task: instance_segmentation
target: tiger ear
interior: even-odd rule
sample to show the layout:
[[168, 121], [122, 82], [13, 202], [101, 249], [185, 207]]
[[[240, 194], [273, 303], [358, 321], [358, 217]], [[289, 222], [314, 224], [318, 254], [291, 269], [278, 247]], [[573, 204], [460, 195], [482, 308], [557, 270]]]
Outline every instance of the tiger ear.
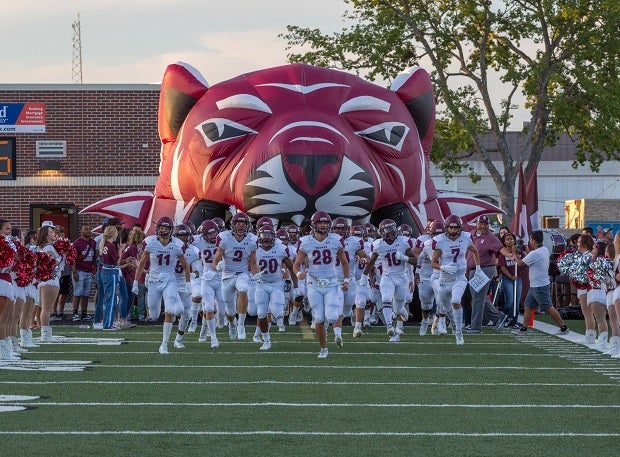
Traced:
[[161, 84], [159, 104], [159, 135], [162, 143], [174, 142], [179, 131], [189, 112], [196, 103], [209, 90], [209, 85], [198, 70], [186, 63], [178, 62], [167, 67]]
[[406, 106], [410, 113], [417, 127], [419, 135], [425, 155], [429, 157], [432, 144], [434, 131], [436, 110], [432, 84], [429, 74], [422, 67], [415, 66], [405, 70], [396, 77], [391, 85], [390, 89], [396, 93]]

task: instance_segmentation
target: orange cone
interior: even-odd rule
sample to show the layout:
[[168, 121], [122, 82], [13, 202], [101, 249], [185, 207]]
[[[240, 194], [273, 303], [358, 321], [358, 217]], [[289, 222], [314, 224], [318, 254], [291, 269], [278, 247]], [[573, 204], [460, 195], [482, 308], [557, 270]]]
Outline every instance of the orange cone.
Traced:
[[533, 327], [535, 318], [535, 311], [536, 310], [532, 309], [530, 319], [527, 325], [529, 327]]

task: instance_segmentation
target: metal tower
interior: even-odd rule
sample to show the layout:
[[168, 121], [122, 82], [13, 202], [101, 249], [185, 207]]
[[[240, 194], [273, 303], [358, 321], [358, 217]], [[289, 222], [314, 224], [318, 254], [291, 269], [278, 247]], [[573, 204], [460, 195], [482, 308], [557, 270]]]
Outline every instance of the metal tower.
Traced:
[[77, 20], [72, 23], [73, 33], [72, 43], [73, 45], [72, 72], [72, 82], [78, 84], [82, 84], [83, 80], [82, 69], [81, 37], [80, 23], [79, 12], [77, 15]]

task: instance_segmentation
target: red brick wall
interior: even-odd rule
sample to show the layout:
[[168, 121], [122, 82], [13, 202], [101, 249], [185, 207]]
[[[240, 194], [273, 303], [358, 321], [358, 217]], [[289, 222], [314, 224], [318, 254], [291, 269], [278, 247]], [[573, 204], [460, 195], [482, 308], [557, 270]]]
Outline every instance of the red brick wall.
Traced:
[[[17, 137], [16, 160], [17, 178], [52, 176], [76, 177], [81, 176], [158, 176], [160, 146], [157, 128], [157, 117], [159, 94], [159, 86], [153, 85], [152, 89], [142, 85], [133, 90], [131, 86], [106, 87], [92, 85], [74, 86], [65, 86], [56, 90], [51, 86], [44, 86], [39, 90], [29, 85], [27, 90], [20, 90], [19, 85], [15, 85], [15, 90], [0, 89], [0, 103], [14, 103], [41, 102], [46, 104], [46, 133], [6, 135]], [[31, 224], [29, 204], [60, 204], [75, 205], [80, 209], [103, 198], [130, 191], [153, 191], [153, 186], [138, 185], [98, 187], [94, 186], [71, 187], [45, 186], [43, 182], [41, 187], [14, 187], [15, 182], [0, 181], [0, 217], [7, 218], [15, 225], [25, 229]], [[65, 158], [47, 159], [60, 162], [61, 172], [43, 172], [39, 169], [41, 159], [36, 157], [36, 140], [67, 140], [67, 154]], [[99, 223], [102, 217], [80, 216], [80, 222]]]

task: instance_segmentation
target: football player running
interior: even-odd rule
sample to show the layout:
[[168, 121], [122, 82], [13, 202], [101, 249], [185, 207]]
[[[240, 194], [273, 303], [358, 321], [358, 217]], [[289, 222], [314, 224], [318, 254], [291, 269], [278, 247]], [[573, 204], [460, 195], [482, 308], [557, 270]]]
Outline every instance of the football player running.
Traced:
[[262, 225], [258, 231], [258, 248], [256, 252], [256, 260], [260, 271], [253, 277], [256, 281], [255, 295], [254, 299], [257, 307], [257, 326], [260, 330], [260, 336], [262, 340], [261, 350], [269, 350], [271, 346], [268, 321], [267, 317], [270, 313], [272, 322], [278, 321], [283, 318], [286, 302], [284, 288], [283, 267], [289, 271], [295, 290], [298, 285], [297, 278], [293, 272], [293, 266], [288, 247], [281, 243], [276, 241], [276, 233], [272, 225]]
[[200, 236], [194, 238], [194, 245], [200, 249], [203, 266], [203, 272], [201, 278], [201, 289], [203, 320], [198, 342], [207, 342], [207, 336], [209, 336], [211, 341], [211, 347], [215, 348], [219, 347], [219, 343], [216, 333], [216, 324], [215, 317], [217, 305], [217, 313], [225, 314], [223, 307], [224, 301], [222, 295], [222, 291], [221, 272], [213, 268], [212, 264], [217, 248], [216, 241], [219, 231], [218, 225], [212, 220], [204, 220], [200, 227]]
[[407, 265], [413, 265], [416, 260], [413, 251], [413, 241], [409, 238], [399, 234], [397, 225], [392, 219], [385, 219], [379, 225], [379, 232], [380, 238], [375, 239], [371, 245], [372, 253], [358, 284], [365, 287], [368, 283], [368, 276], [378, 259], [381, 258], [381, 278], [379, 283], [382, 305], [381, 311], [384, 317], [390, 342], [400, 342], [400, 337], [396, 332], [392, 322], [393, 314], [407, 321], [408, 313], [404, 305], [411, 285], [407, 272]]
[[148, 292], [147, 303], [151, 319], [157, 320], [161, 312], [161, 300], [164, 299], [164, 306], [165, 320], [163, 326], [163, 338], [159, 350], [160, 354], [168, 354], [168, 344], [175, 316], [181, 316], [184, 312], [183, 306], [179, 297], [175, 272], [177, 265], [182, 269], [185, 282], [184, 288], [187, 295], [191, 294], [190, 273], [190, 267], [184, 255], [182, 241], [172, 237], [174, 224], [171, 218], [164, 216], [156, 221], [156, 234], [148, 237], [144, 240], [143, 254], [137, 269], [132, 289], [133, 294], [138, 294], [138, 281], [144, 270], [148, 260], [150, 264], [147, 285]]
[[[366, 300], [368, 293], [368, 287], [358, 286], [353, 273], [353, 265], [357, 263], [365, 265], [368, 261], [368, 257], [364, 249], [364, 242], [362, 238], [350, 234], [350, 225], [344, 217], [339, 217], [333, 220], [332, 229], [333, 232], [342, 237], [344, 250], [346, 256], [349, 262], [351, 274], [348, 291], [341, 293], [342, 317], [350, 317], [354, 326], [353, 333], [353, 338], [361, 336], [362, 332], [362, 325], [366, 304]], [[337, 268], [339, 280], [343, 281], [342, 270]], [[352, 311], [353, 305], [355, 305], [355, 310], [353, 316]]]
[[437, 301], [452, 323], [457, 345], [464, 345], [462, 330], [463, 311], [461, 305], [462, 296], [467, 285], [466, 270], [467, 265], [466, 256], [467, 251], [471, 252], [476, 266], [476, 271], [480, 271], [480, 264], [478, 252], [473, 243], [470, 232], [462, 232], [463, 223], [460, 217], [453, 215], [449, 215], [444, 222], [445, 233], [440, 234], [433, 238], [432, 246], [433, 248], [432, 267], [440, 272]]
[[173, 231], [173, 236], [183, 242], [183, 251], [187, 262], [190, 267], [191, 287], [190, 294], [185, 289], [185, 278], [183, 269], [178, 261], [175, 267], [175, 272], [179, 297], [182, 303], [184, 311], [179, 320], [177, 334], [173, 343], [175, 348], [181, 349], [185, 348], [183, 337], [190, 323], [194, 297], [198, 297], [200, 301], [200, 291], [197, 284], [192, 280], [200, 278], [202, 270], [202, 264], [198, 248], [190, 244], [191, 236], [191, 229], [185, 224], [176, 225]]
[[[257, 236], [251, 233], [251, 221], [245, 213], [238, 212], [232, 217], [230, 230], [219, 234], [216, 241], [217, 249], [212, 262], [212, 267], [217, 270], [222, 271], [222, 294], [226, 309], [226, 315], [229, 325], [229, 336], [231, 340], [246, 338], [245, 323], [248, 306], [248, 292], [250, 288], [250, 272], [255, 275], [258, 271], [255, 253], [257, 246]], [[237, 313], [239, 319], [235, 322], [235, 312]]]
[[[339, 319], [340, 315], [340, 303], [338, 290], [339, 282], [337, 278], [336, 265], [338, 259], [342, 273], [342, 291], [347, 292], [350, 279], [349, 264], [344, 251], [342, 238], [334, 233], [330, 233], [331, 217], [325, 211], [316, 211], [311, 218], [311, 226], [314, 233], [302, 237], [299, 242], [298, 251], [294, 265], [294, 272], [298, 279], [306, 280], [307, 296], [315, 324], [315, 329], [320, 347], [318, 358], [326, 358], [328, 353], [325, 323], [334, 325]], [[341, 328], [334, 327], [335, 342], [338, 347], [343, 346]], [[304, 264], [308, 265], [307, 270], [301, 270]]]

